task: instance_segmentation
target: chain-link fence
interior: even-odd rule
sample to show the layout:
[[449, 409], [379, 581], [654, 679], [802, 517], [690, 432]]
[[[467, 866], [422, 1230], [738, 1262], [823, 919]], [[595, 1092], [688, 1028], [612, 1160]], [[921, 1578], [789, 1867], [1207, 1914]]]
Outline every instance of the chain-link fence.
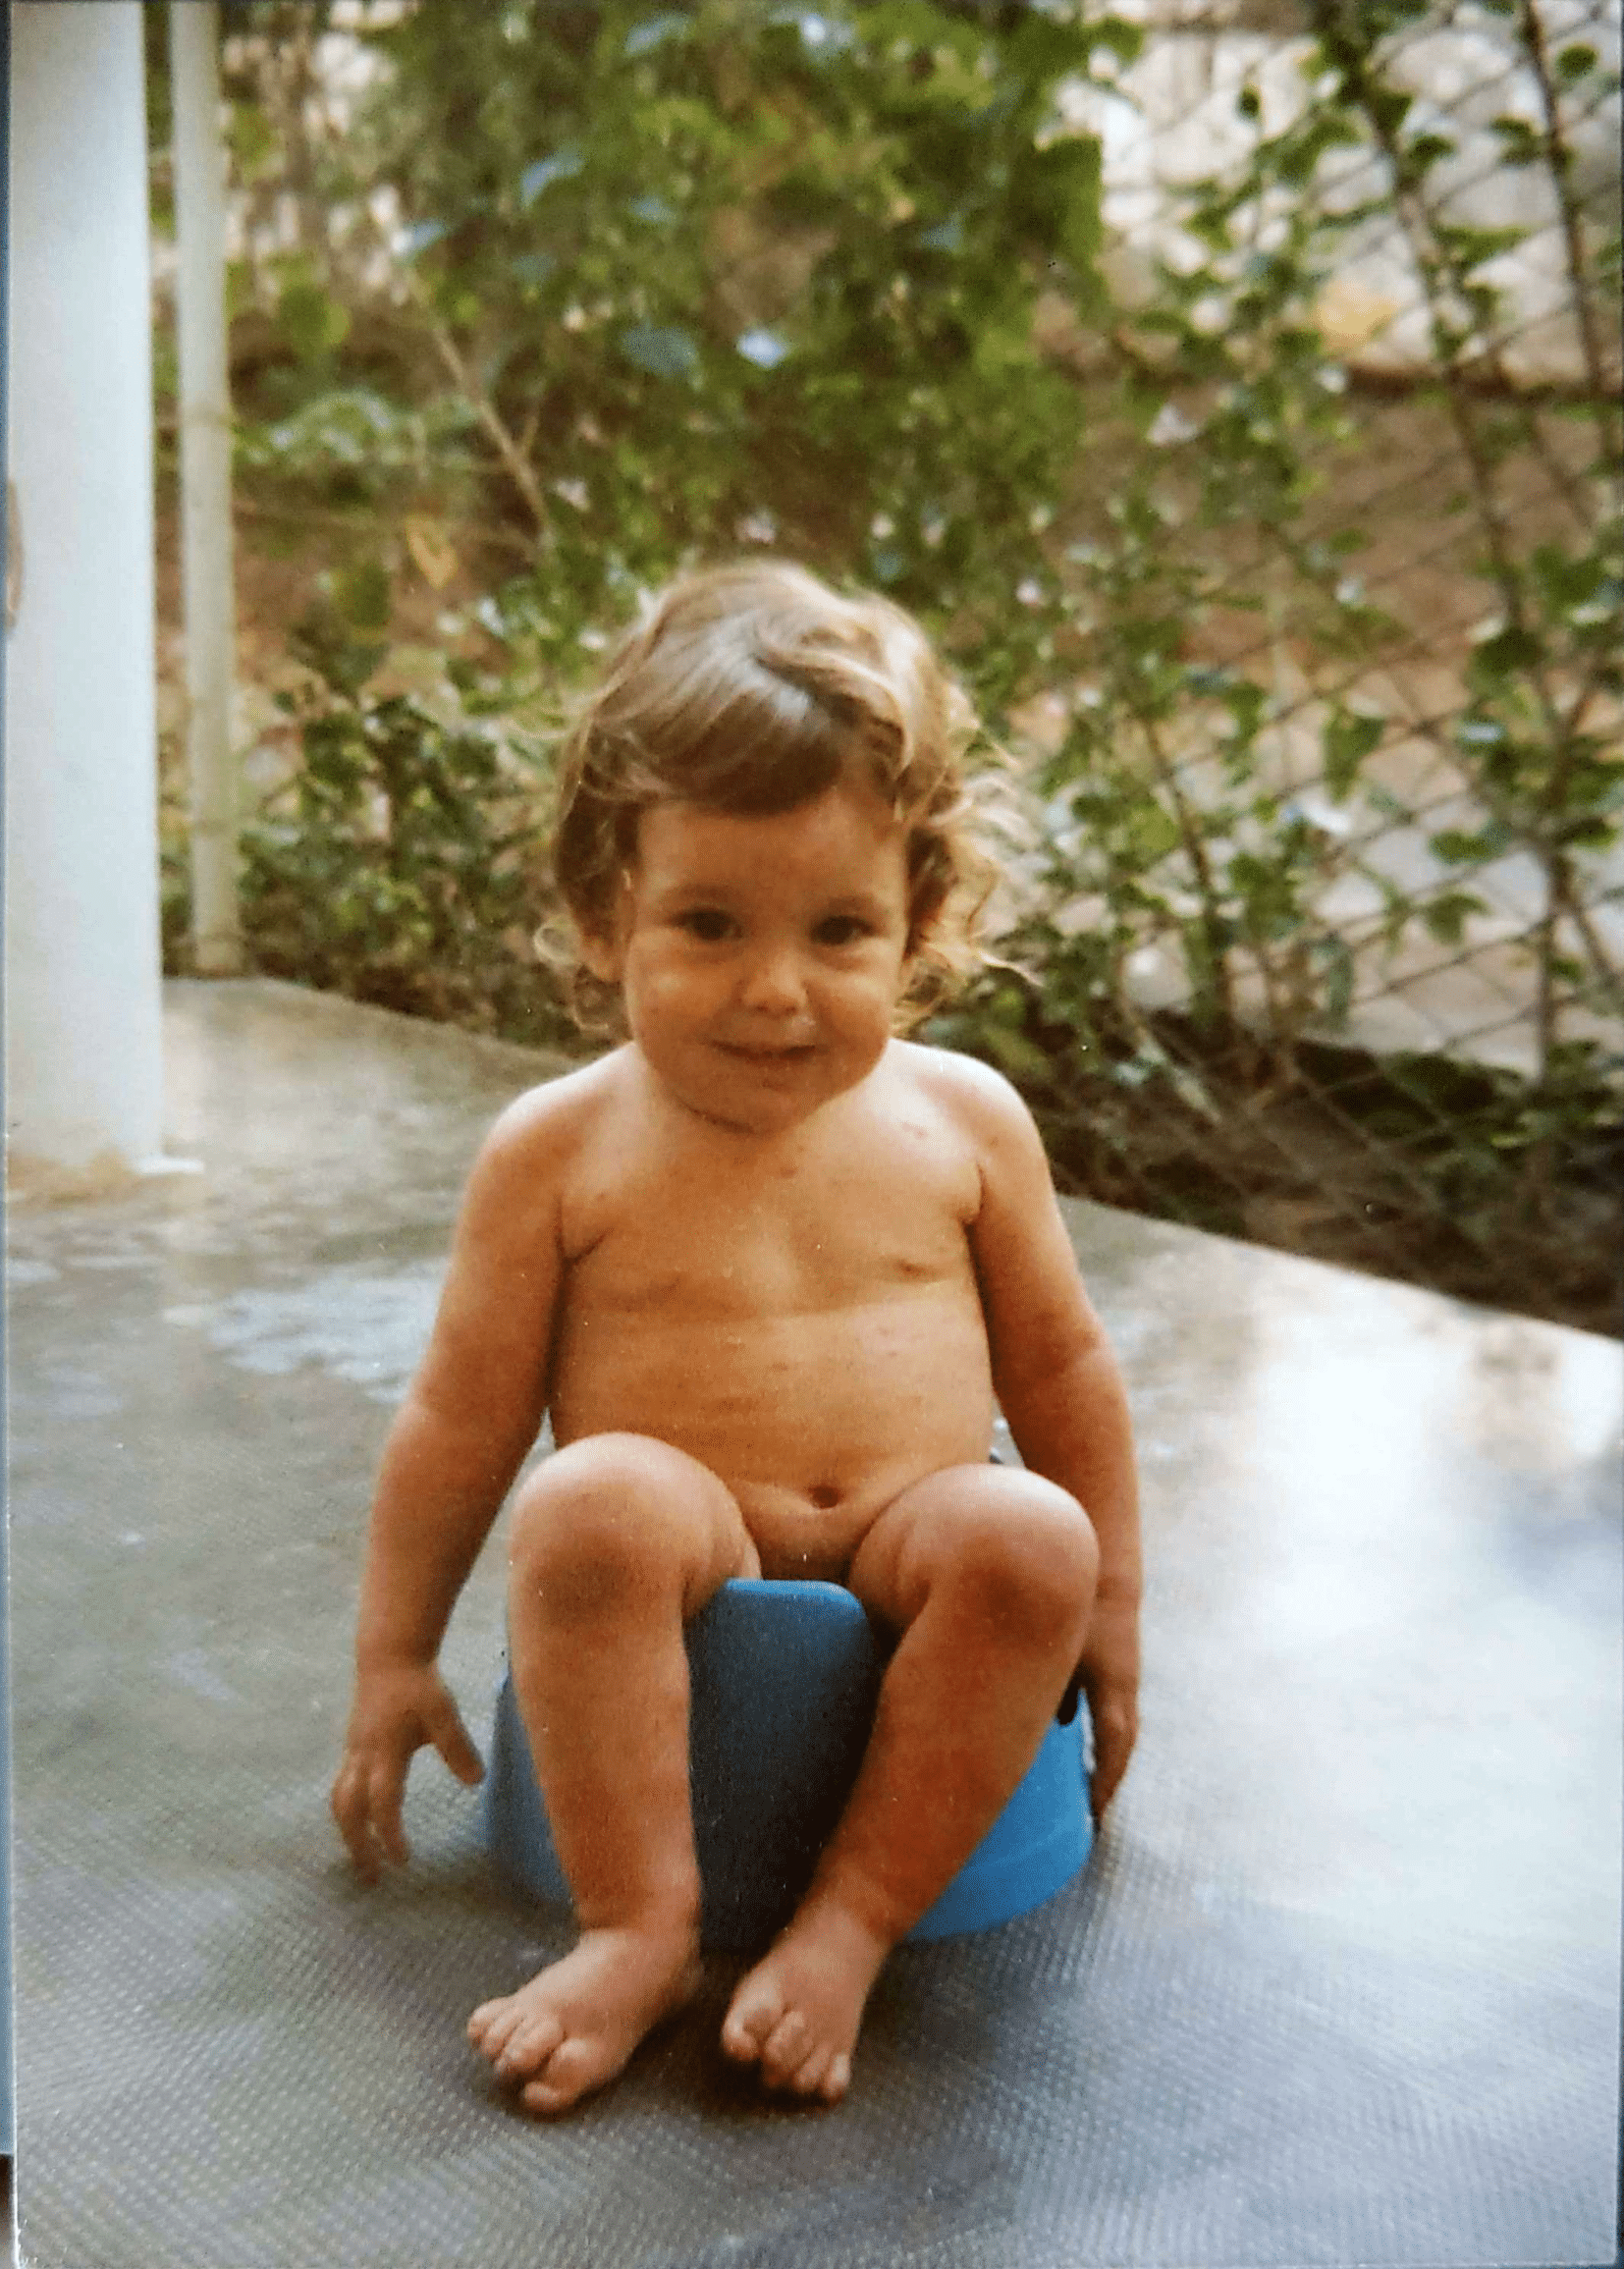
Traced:
[[[1116, 1079], [1078, 1068], [1059, 1115], [1060, 1143], [1081, 1184], [1117, 1200], [1503, 1303], [1618, 1328], [1624, 927], [1618, 557], [1617, 12], [1583, 0], [1518, 8], [1454, 6], [1382, 11], [1144, 0], [1145, 44], [1112, 90], [1074, 88], [1067, 117], [1099, 136], [1119, 320], [1161, 303], [1168, 268], [1201, 275], [1214, 325], [1235, 319], [1235, 282], [1314, 207], [1326, 218], [1306, 317], [1343, 415], [1298, 445], [1310, 496], [1284, 544], [1231, 525], [1202, 541], [1193, 658], [1254, 685], [1263, 699], [1238, 766], [1234, 701], [1149, 719], [1129, 696], [1107, 703], [1121, 792], [1174, 822], [1162, 858], [1041, 860], [1051, 929], [1089, 935], [1117, 913], [1118, 1025], [1144, 1023], [1129, 1068], [1162, 1071], [1151, 1109]], [[1245, 385], [1232, 361], [1221, 383], [1174, 388], [1148, 435], [1167, 459], [1169, 543], [1187, 542], [1189, 467]], [[1095, 671], [1039, 698], [1022, 721], [1053, 751], [1113, 672]], [[1329, 96], [1340, 133], [1283, 179], [1258, 164], [1258, 148], [1298, 129]], [[1342, 562], [1333, 591], [1369, 632], [1340, 642], [1309, 605], [1317, 545]], [[1216, 991], [1260, 1043], [1250, 1065], [1210, 1016]], [[1203, 230], [1220, 196], [1238, 199], [1226, 231]], [[1047, 827], [1100, 817], [1061, 798]], [[1098, 343], [1067, 342], [1086, 383]]]
[[[1128, 0], [1077, 13], [1106, 27], [1086, 69], [1061, 82], [1040, 145], [1072, 137], [1099, 150], [1093, 283], [1037, 296], [1030, 339], [1075, 391], [1069, 470], [1031, 519], [1037, 551], [1001, 596], [1024, 667], [1007, 675], [1001, 969], [937, 1031], [1004, 1064], [1032, 1096], [1064, 1183], [1112, 1201], [1609, 1330], [1620, 1324], [1624, 903], [1619, 564], [1617, 8], [1573, 0]], [[346, 410], [351, 451], [418, 453], [416, 505], [395, 513], [392, 556], [438, 587], [437, 557], [493, 580], [522, 557], [545, 594], [607, 454], [587, 361], [570, 400], [568, 458], [542, 376], [485, 378], [476, 317], [420, 285], [417, 254], [447, 229], [363, 171], [335, 205], [322, 175], [377, 71], [359, 33], [409, 9], [330, 8], [237, 13], [235, 67], [276, 131], [237, 135], [239, 244], [245, 270], [276, 275], [282, 317], [320, 331], [342, 287], [351, 341], [406, 338], [457, 409]], [[700, 263], [709, 313], [764, 370], [789, 355], [838, 232], [796, 222], [772, 195], [709, 212]], [[952, 548], [928, 498], [902, 495], [859, 528], [777, 498], [695, 533], [806, 552], [834, 571], [899, 584]], [[894, 195], [880, 217], [901, 243], [885, 310], [959, 289], [947, 268], [961, 224]], [[763, 8], [812, 55], [913, 36], [903, 7]], [[620, 333], [646, 373], [705, 392], [713, 370], [671, 315]], [[545, 151], [519, 175], [519, 220], [592, 178], [580, 140]], [[534, 368], [580, 356], [614, 294], [564, 300]], [[626, 51], [654, 55], [707, 11], [651, 8], [625, 33]], [[1001, 37], [1044, 10], [966, 0], [944, 13]], [[471, 463], [516, 498], [516, 516], [491, 515], [467, 484]], [[977, 63], [920, 38], [913, 79]], [[725, 40], [712, 51], [719, 117], [732, 104]], [[422, 502], [438, 451], [462, 469]], [[540, 278], [553, 252], [521, 250], [509, 269]]]

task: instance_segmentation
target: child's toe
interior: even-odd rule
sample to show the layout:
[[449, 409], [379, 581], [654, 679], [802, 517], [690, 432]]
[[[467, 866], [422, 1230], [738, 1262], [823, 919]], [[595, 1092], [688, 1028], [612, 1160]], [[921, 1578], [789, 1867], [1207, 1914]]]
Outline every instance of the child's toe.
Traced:
[[794, 2072], [789, 2083], [795, 2093], [805, 2096], [818, 2094], [834, 2060], [832, 2051], [827, 2043], [819, 2043]]
[[564, 2028], [559, 2019], [549, 2011], [526, 2017], [509, 2037], [498, 2061], [498, 2073], [505, 2078], [535, 2074], [559, 2048], [564, 2039]]
[[764, 2071], [774, 2081], [788, 2081], [815, 2046], [807, 2020], [799, 2010], [791, 2009], [785, 2014], [773, 2028], [762, 2047], [761, 2058]]
[[527, 2081], [519, 2091], [519, 2102], [525, 2110], [535, 2114], [547, 2115], [566, 2110], [576, 2098], [576, 2092], [543, 2078]]
[[521, 2022], [522, 2012], [511, 2002], [499, 2002], [486, 2005], [475, 2013], [469, 2024], [469, 2035], [481, 2052], [494, 2063], [500, 2060]]
[[470, 2016], [466, 2027], [467, 2036], [474, 2045], [484, 2047], [507, 2004], [497, 1999], [477, 2006]]
[[818, 2090], [825, 2101], [832, 2103], [839, 2101], [846, 2093], [850, 2080], [850, 2057], [843, 2053], [834, 2057]]
[[781, 2001], [764, 1995], [738, 1999], [728, 2014], [723, 2026], [722, 2038], [724, 2050], [737, 2061], [752, 2062], [760, 2058], [767, 2042], [784, 2014]]
[[546, 2061], [545, 2068], [520, 2090], [520, 2101], [530, 2110], [548, 2114], [565, 2109], [604, 2082], [616, 2068], [614, 2060], [588, 2039], [568, 2038], [556, 2047]]

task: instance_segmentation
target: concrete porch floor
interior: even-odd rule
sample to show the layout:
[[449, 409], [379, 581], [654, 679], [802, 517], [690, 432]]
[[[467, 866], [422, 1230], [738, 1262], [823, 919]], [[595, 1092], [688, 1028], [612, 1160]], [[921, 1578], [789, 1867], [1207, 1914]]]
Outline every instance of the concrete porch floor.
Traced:
[[[1149, 1568], [1142, 1747], [1086, 1875], [1043, 1910], [996, 1933], [896, 1956], [876, 1994], [848, 2104], [827, 2117], [767, 2106], [725, 2070], [714, 2037], [733, 1965], [608, 2095], [552, 2128], [515, 2117], [460, 2043], [466, 2011], [565, 1945], [565, 1926], [495, 1885], [474, 1838], [474, 1797], [420, 1759], [407, 1804], [415, 1864], [374, 1894], [351, 1881], [324, 1807], [346, 1706], [353, 1595], [371, 1466], [429, 1322], [459, 1187], [485, 1121], [548, 1065], [518, 1051], [264, 982], [168, 989], [170, 1149], [202, 1168], [85, 1203], [13, 1210], [11, 1244], [11, 1539], [21, 2254], [35, 2269], [1125, 2269], [1138, 2264], [1388, 2264], [1394, 2269], [1612, 2261], [1616, 2246], [1620, 1878], [1620, 1352], [1613, 1343], [1081, 1204], [1067, 1208], [1084, 1270], [1123, 1358], [1140, 1429]], [[478, 1740], [489, 1722], [502, 1630], [500, 1526], [457, 1612], [444, 1660]]]

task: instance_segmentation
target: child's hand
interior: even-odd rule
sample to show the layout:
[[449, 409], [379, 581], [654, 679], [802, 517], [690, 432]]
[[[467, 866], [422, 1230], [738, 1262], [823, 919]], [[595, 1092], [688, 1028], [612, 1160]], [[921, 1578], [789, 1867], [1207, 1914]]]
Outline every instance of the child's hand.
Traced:
[[483, 1765], [461, 1720], [456, 1704], [433, 1663], [406, 1662], [365, 1671], [358, 1677], [343, 1759], [332, 1790], [331, 1808], [357, 1871], [368, 1884], [379, 1879], [382, 1859], [402, 1865], [409, 1858], [402, 1821], [402, 1804], [410, 1759], [418, 1748], [432, 1745], [456, 1776], [470, 1786], [483, 1779]]
[[1077, 1676], [1088, 1702], [1094, 1736], [1095, 1764], [1090, 1787], [1091, 1811], [1099, 1822], [1127, 1767], [1138, 1731], [1137, 1699], [1140, 1667], [1137, 1603], [1097, 1600]]

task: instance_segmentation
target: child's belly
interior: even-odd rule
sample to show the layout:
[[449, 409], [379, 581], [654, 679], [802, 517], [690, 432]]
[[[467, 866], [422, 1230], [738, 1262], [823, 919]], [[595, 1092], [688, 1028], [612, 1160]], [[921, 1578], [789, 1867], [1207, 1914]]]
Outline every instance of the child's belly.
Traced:
[[943, 1287], [847, 1309], [748, 1320], [592, 1313], [569, 1320], [559, 1350], [552, 1400], [555, 1438], [561, 1443], [605, 1431], [641, 1432], [669, 1442], [706, 1464], [732, 1490], [767, 1576], [839, 1579], [873, 1518], [910, 1484], [948, 1465], [982, 1462], [989, 1452], [995, 1409], [984, 1322], [973, 1288]]

